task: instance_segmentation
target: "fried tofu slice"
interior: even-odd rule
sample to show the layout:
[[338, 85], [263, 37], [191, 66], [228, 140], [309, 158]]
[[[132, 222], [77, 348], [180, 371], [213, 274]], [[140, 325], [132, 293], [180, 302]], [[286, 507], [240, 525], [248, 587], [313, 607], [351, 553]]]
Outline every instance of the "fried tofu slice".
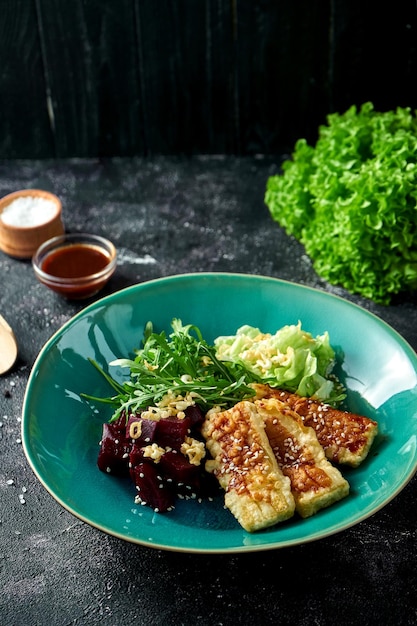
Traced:
[[225, 491], [225, 504], [246, 531], [252, 532], [272, 526], [293, 516], [295, 509], [295, 505], [289, 478], [285, 476], [279, 467], [266, 435], [263, 421], [252, 402], [242, 401], [231, 408], [222, 412], [209, 411], [202, 426], [202, 432], [212, 459], [206, 462], [206, 470], [214, 474]]
[[255, 406], [265, 425], [265, 431], [280, 468], [284, 474], [289, 477], [296, 510], [301, 517], [306, 518], [325, 508], [347, 496], [349, 492], [349, 484], [337, 468], [328, 461], [313, 429], [304, 425], [300, 417], [283, 403], [274, 398], [255, 401]]
[[378, 431], [377, 422], [366, 417], [334, 408], [313, 398], [302, 397], [290, 392], [274, 388], [261, 384], [253, 384], [258, 399], [275, 398], [282, 402], [298, 414], [306, 426], [313, 428], [319, 442], [323, 448], [326, 456], [330, 461], [355, 467], [359, 466], [367, 456]]

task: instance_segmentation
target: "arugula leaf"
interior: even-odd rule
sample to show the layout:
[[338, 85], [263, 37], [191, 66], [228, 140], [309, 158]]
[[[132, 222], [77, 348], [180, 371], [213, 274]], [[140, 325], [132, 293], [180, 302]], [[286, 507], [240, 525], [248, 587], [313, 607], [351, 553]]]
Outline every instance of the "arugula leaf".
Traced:
[[184, 396], [191, 393], [199, 405], [206, 410], [215, 406], [228, 407], [246, 398], [252, 397], [255, 393], [249, 384], [260, 379], [239, 363], [223, 363], [216, 358], [216, 349], [204, 340], [199, 329], [193, 325], [184, 326], [180, 320], [174, 319], [172, 323], [173, 332], [167, 337], [164, 332], [154, 333], [150, 323], [145, 327], [143, 348], [138, 350], [134, 359], [118, 359], [109, 364], [129, 368], [130, 378], [121, 385], [107, 374], [102, 369], [95, 361], [91, 360], [92, 364], [100, 371], [115, 391], [115, 395], [105, 398], [99, 398], [82, 394], [86, 399], [111, 404], [116, 408], [110, 421], [116, 420], [123, 412], [136, 413], [155, 405], [168, 394]]
[[305, 139], [298, 139], [291, 158], [282, 164], [282, 174], [268, 178], [265, 200], [273, 219], [303, 244], [318, 274], [330, 283], [341, 285], [348, 290], [387, 305], [395, 293], [417, 288], [417, 119], [408, 108], [398, 108], [394, 111], [377, 112], [369, 101], [358, 110], [354, 105], [343, 114], [334, 113], [328, 116], [327, 123], [319, 128], [319, 137], [315, 147], [308, 145]]

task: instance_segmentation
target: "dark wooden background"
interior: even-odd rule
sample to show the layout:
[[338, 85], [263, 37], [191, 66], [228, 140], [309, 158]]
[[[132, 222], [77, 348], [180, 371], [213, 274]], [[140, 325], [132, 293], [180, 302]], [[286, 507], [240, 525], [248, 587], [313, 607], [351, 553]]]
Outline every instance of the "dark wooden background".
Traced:
[[318, 125], [324, 123], [328, 112], [346, 110], [349, 106], [371, 100], [379, 111], [406, 105], [417, 110], [417, 9], [415, 0], [400, 0], [384, 3], [367, 0], [0, 0], [0, 159], [128, 156], [163, 154], [273, 154], [291, 149], [296, 139], [302, 136], [314, 142]]

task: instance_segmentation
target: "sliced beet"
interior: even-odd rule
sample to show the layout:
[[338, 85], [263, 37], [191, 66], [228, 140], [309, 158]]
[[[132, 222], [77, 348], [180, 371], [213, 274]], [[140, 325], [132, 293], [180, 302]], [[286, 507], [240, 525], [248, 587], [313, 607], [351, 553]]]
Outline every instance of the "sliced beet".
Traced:
[[142, 462], [137, 465], [130, 471], [137, 490], [137, 495], [141, 503], [149, 506], [157, 512], [164, 512], [174, 507], [175, 494], [170, 488], [159, 472], [158, 466], [150, 462]]
[[130, 471], [145, 460], [144, 453], [144, 448], [134, 442], [130, 450], [129, 459], [129, 465]]
[[155, 433], [156, 442], [162, 447], [169, 447], [180, 451], [181, 446], [185, 439], [189, 434], [192, 423], [190, 418], [184, 417], [182, 419], [174, 416], [161, 419], [156, 423], [157, 425]]
[[103, 425], [102, 438], [97, 463], [100, 470], [104, 472], [116, 475], [124, 475], [128, 474], [129, 455], [132, 447], [130, 442], [125, 437], [125, 430], [120, 428], [118, 421], [113, 423], [107, 423]]
[[182, 453], [173, 450], [171, 451], [167, 451], [161, 458], [159, 464], [167, 479], [171, 479], [175, 484], [182, 483], [196, 488], [198, 484], [198, 478], [200, 470], [198, 466], [191, 464]]
[[204, 413], [198, 405], [192, 405], [187, 407], [184, 412], [186, 416], [191, 422], [191, 427], [201, 426], [204, 420]]
[[111, 424], [113, 431], [122, 434], [124, 438], [125, 436], [126, 422], [127, 420], [126, 413], [123, 411], [118, 418], [114, 421], [110, 422], [110, 426]]
[[[185, 440], [193, 431], [197, 434], [204, 417], [199, 406], [190, 406], [185, 411], [185, 417], [181, 418], [175, 416], [163, 418], [158, 421], [144, 418], [139, 414], [127, 417], [124, 412], [117, 421], [103, 425], [103, 434], [97, 466], [103, 471], [117, 475], [129, 475], [136, 486], [137, 502], [147, 505], [160, 513], [173, 509], [176, 497], [195, 497], [207, 491], [203, 466], [194, 466], [180, 451]], [[154, 443], [166, 451], [157, 461], [145, 456], [146, 447]], [[133, 437], [136, 423], [139, 435]]]
[[[141, 434], [137, 437], [134, 438], [136, 443], [139, 445], [146, 445], [155, 442], [155, 436], [157, 425], [157, 421], [143, 418], [139, 416], [130, 416], [128, 422], [126, 426], [126, 437], [131, 439], [131, 429], [132, 425], [138, 423]], [[133, 430], [135, 428], [133, 425]]]

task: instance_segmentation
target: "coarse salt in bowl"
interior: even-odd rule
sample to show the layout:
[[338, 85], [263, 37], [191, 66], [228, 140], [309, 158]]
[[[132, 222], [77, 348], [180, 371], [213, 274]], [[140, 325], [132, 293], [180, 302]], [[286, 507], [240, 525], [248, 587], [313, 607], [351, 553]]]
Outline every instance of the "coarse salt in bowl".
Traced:
[[0, 249], [10, 256], [23, 259], [31, 258], [41, 244], [53, 237], [63, 234], [64, 230], [62, 219], [62, 207], [60, 199], [50, 192], [37, 189], [28, 189], [14, 192], [3, 197], [0, 201]]

